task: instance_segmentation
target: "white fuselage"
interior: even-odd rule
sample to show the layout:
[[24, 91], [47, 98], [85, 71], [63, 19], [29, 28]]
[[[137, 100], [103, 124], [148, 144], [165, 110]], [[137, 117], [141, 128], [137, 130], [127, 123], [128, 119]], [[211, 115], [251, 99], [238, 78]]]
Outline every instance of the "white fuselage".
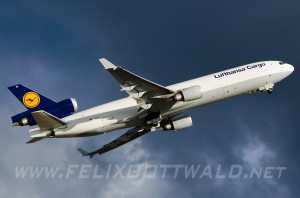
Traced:
[[[161, 114], [162, 118], [173, 116], [193, 108], [250, 92], [256, 90], [266, 90], [273, 87], [274, 84], [285, 78], [293, 72], [294, 68], [288, 64], [282, 64], [278, 61], [264, 61], [241, 66], [194, 79], [169, 86], [167, 88], [171, 90], [179, 90], [193, 86], [198, 85], [201, 87], [202, 97], [199, 99], [187, 102], [178, 102], [173, 105], [170, 110]], [[137, 126], [143, 124], [143, 119], [139, 118], [137, 109], [138, 109], [137, 101], [130, 97], [127, 97], [82, 111], [62, 119], [68, 123], [67, 127], [59, 129], [55, 129], [55, 137], [73, 137], [97, 135], [119, 129]], [[46, 132], [41, 133], [38, 128], [36, 128], [29, 131], [33, 137], [36, 133], [39, 136], [43, 135], [46, 136], [50, 133]]]

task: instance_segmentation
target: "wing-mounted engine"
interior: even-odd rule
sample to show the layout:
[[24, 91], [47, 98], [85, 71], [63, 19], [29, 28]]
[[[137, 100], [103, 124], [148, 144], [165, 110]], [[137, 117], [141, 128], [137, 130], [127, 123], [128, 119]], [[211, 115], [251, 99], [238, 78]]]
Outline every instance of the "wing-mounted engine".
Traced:
[[192, 101], [198, 99], [200, 99], [202, 96], [201, 87], [198, 85], [190, 87], [180, 90], [177, 94], [176, 93], [173, 97], [174, 101]]
[[189, 116], [185, 116], [181, 117], [175, 118], [164, 120], [160, 123], [161, 128], [166, 131], [170, 130], [174, 130], [175, 131], [180, 130], [191, 127], [192, 125], [192, 118]]

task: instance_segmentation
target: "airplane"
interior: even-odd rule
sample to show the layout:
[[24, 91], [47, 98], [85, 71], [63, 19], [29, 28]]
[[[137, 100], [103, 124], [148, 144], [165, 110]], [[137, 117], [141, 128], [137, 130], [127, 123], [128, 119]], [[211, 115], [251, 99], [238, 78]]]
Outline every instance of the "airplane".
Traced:
[[82, 148], [76, 149], [84, 156], [89, 156], [91, 159], [96, 153], [100, 155], [129, 142], [137, 138], [154, 131], [178, 131], [192, 126], [192, 118], [188, 115], [181, 115], [187, 110], [219, 101], [236, 96], [249, 93], [262, 92], [272, 93], [274, 85], [290, 75], [295, 70], [292, 65], [279, 61], [265, 61], [248, 64], [183, 82], [169, 86], [163, 86], [139, 76], [113, 64], [104, 58], [98, 59], [104, 67], [121, 86], [121, 91], [125, 91], [129, 96], [125, 98], [117, 100], [101, 105], [76, 113], [78, 106], [76, 100], [72, 98], [56, 102], [20, 84], [8, 87], [8, 88], [28, 110], [11, 117], [14, 126], [38, 126], [29, 130], [31, 138], [27, 143], [32, 143], [47, 138], [58, 138], [81, 137], [100, 135], [116, 130], [130, 128], [129, 130], [119, 137], [97, 150], [90, 152]]

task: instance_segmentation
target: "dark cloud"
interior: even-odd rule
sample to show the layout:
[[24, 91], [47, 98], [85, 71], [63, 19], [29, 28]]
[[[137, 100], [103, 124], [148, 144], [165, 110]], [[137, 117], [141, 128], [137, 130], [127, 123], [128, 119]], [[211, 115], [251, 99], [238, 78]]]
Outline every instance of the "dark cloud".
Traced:
[[[1, 163], [0, 196], [21, 197], [85, 196], [162, 197], [167, 195], [175, 197], [194, 197], [198, 196], [221, 197], [295, 197], [299, 194], [298, 169], [300, 164], [298, 143], [299, 103], [300, 95], [298, 91], [299, 78], [297, 67], [300, 62], [299, 54], [300, 38], [299, 14], [300, 2], [295, 0], [251, 1], [175, 1], [91, 1], [87, 2], [55, 1], [12, 1], [3, 3], [0, 8], [0, 59], [1, 117], [0, 159]], [[74, 139], [45, 140], [31, 145], [24, 144], [29, 138], [26, 128], [10, 128], [10, 116], [23, 110], [20, 104], [5, 87], [17, 83], [23, 83], [56, 100], [72, 97], [77, 99], [81, 110], [126, 96], [119, 91], [119, 86], [103, 69], [98, 60], [103, 56], [118, 64], [140, 75], [163, 85], [168, 85], [247, 63], [263, 60], [283, 60], [295, 66], [295, 72], [289, 77], [275, 86], [275, 93], [271, 96], [264, 94], [247, 95], [202, 107], [188, 112], [193, 116], [194, 127], [180, 132], [153, 133], [95, 159], [81, 158], [75, 149], [79, 146], [95, 149], [120, 135], [123, 131], [115, 132], [104, 136]], [[15, 166], [65, 166], [71, 164], [100, 164], [105, 166], [111, 163], [142, 164], [146, 162], [160, 164], [221, 164], [226, 168], [232, 164], [272, 166], [286, 166], [287, 170], [281, 179], [262, 180], [224, 179], [185, 179], [182, 175], [177, 179], [165, 179], [155, 178], [154, 180], [130, 179], [85, 180], [74, 178], [68, 180], [26, 179], [15, 179]]]

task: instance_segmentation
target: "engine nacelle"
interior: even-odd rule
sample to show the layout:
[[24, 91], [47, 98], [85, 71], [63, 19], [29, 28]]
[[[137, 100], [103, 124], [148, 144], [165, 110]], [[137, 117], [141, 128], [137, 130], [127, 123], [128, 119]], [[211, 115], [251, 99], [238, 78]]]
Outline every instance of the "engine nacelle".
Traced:
[[27, 112], [23, 112], [12, 117], [11, 117], [13, 124], [13, 126], [24, 126], [28, 125], [31, 126], [35, 124], [36, 124], [36, 123], [31, 113], [31, 111], [25, 111]]
[[[64, 114], [69, 114], [69, 115], [78, 110], [78, 106], [76, 100], [73, 98], [68, 98], [70, 99], [63, 100], [57, 103], [55, 109], [47, 111], [52, 114], [54, 114], [50, 112], [59, 111], [58, 114], [60, 114], [60, 116], [64, 116], [65, 118]], [[47, 108], [44, 109], [47, 110]]]
[[19, 122], [15, 122], [14, 121], [13, 126], [24, 126], [29, 125], [30, 122], [28, 118], [26, 117], [22, 118]]
[[175, 131], [191, 127], [192, 125], [192, 118], [189, 116], [183, 116], [185, 117], [180, 117], [164, 121], [163, 120], [161, 124], [163, 129], [163, 130], [167, 131], [169, 130], [173, 130]]
[[202, 97], [201, 87], [199, 85], [195, 85], [197, 86], [194, 86], [180, 90], [177, 94], [173, 96], [174, 101], [190, 101], [198, 99]]

